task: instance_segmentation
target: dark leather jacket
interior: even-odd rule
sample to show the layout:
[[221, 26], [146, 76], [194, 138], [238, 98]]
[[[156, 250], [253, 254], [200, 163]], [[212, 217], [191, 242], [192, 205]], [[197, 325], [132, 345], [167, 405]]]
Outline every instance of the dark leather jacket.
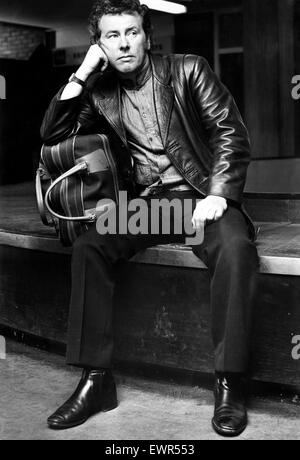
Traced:
[[[250, 155], [249, 136], [232, 96], [212, 71], [204, 58], [193, 55], [170, 55], [163, 57], [152, 55], [151, 60], [155, 98], [160, 108], [159, 123], [166, 154], [188, 183], [203, 194], [221, 196], [238, 205], [241, 201]], [[55, 144], [77, 132], [102, 132], [108, 135], [118, 164], [119, 180], [127, 190], [132, 191], [133, 177], [133, 170], [120, 110], [120, 88], [116, 74], [112, 71], [107, 71], [102, 74], [94, 74], [88, 81], [87, 87], [81, 96], [60, 102], [61, 89], [52, 101], [45, 115], [41, 130], [42, 141], [47, 144]]]

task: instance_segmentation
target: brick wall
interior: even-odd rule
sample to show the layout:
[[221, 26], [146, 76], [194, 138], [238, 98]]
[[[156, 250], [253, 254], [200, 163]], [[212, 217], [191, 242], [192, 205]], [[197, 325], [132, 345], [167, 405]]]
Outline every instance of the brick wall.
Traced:
[[45, 29], [44, 29], [38, 27], [0, 22], [0, 58], [16, 59], [21, 60], [28, 60], [33, 52], [39, 44], [45, 43]]

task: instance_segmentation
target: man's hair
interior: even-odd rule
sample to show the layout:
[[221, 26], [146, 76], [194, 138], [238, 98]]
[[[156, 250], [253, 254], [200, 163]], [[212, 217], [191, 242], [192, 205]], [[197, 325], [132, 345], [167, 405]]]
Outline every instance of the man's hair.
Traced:
[[147, 38], [151, 38], [152, 30], [152, 26], [150, 16], [149, 8], [145, 5], [141, 5], [139, 0], [96, 0], [92, 7], [92, 9], [89, 18], [89, 26], [90, 38], [91, 44], [95, 44], [99, 41], [101, 33], [99, 29], [99, 21], [103, 15], [110, 14], [118, 15], [119, 14], [126, 13], [130, 14], [137, 13], [142, 17], [143, 21], [142, 26]]

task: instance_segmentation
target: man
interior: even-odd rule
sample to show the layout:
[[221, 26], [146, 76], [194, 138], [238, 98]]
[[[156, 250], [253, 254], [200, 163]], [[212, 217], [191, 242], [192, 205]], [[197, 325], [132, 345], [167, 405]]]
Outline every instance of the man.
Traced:
[[[152, 56], [150, 52], [151, 24], [147, 7], [139, 4], [139, 0], [100, 0], [95, 3], [90, 18], [92, 43], [82, 64], [52, 101], [44, 119], [41, 131], [43, 141], [48, 144], [54, 144], [76, 133], [98, 132], [107, 133], [116, 156], [121, 179], [133, 197], [143, 196], [150, 210], [152, 198], [191, 199], [193, 204], [192, 222], [195, 230], [205, 229], [203, 243], [193, 245], [193, 252], [207, 264], [211, 279], [212, 330], [215, 353], [216, 382], [215, 387], [215, 409], [212, 423], [215, 430], [222, 435], [236, 436], [246, 428], [247, 416], [245, 404], [245, 379], [247, 367], [254, 282], [257, 265], [257, 254], [253, 239], [253, 227], [240, 205], [249, 159], [249, 142], [247, 132], [232, 97], [201, 57], [189, 55]], [[69, 428], [84, 422], [95, 413], [112, 409], [117, 406], [116, 390], [111, 370], [112, 346], [112, 301], [114, 282], [114, 264], [121, 259], [128, 259], [141, 249], [158, 244], [184, 241], [184, 231], [181, 235], [174, 232], [175, 218], [171, 216], [171, 229], [168, 235], [161, 231], [157, 234], [100, 234], [94, 225], [74, 242], [72, 260], [72, 290], [70, 304], [67, 356], [67, 363], [84, 368], [82, 377], [73, 395], [48, 420], [49, 427], [55, 429]], [[160, 223], [166, 217], [160, 214]]]

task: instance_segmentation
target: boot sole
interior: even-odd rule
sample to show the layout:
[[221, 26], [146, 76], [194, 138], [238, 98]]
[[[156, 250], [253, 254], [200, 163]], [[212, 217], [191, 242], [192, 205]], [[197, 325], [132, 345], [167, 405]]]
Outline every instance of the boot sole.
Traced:
[[219, 428], [215, 423], [213, 419], [212, 420], [212, 426], [213, 428], [217, 433], [218, 434], [225, 437], [234, 437], [238, 436], [244, 431], [247, 426], [247, 423], [237, 430], [226, 429], [224, 428]]
[[49, 423], [48, 421], [48, 426], [50, 429], [57, 430], [62, 430], [72, 428], [80, 425], [84, 423], [88, 420], [89, 417], [86, 418], [81, 420], [73, 423], [71, 424], [53, 423]]
[[116, 402], [110, 406], [99, 410], [80, 420], [72, 423], [67, 424], [61, 423], [52, 423], [47, 422], [49, 428], [55, 430], [62, 430], [72, 428], [80, 425], [84, 423], [91, 417], [101, 412], [107, 412], [112, 410], [118, 407], [118, 403]]

